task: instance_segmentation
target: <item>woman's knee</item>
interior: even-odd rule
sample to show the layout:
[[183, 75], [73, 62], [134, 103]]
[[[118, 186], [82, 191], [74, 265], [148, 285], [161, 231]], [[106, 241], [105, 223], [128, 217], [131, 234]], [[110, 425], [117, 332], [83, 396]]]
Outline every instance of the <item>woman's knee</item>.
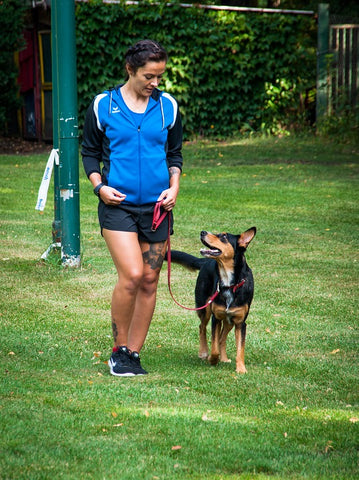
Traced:
[[142, 279], [141, 285], [141, 289], [146, 295], [150, 296], [156, 293], [158, 282], [159, 276], [160, 275], [154, 272], [149, 273], [151, 274], [145, 274]]
[[141, 286], [143, 273], [141, 270], [137, 270], [135, 269], [130, 272], [127, 272], [126, 275], [119, 273], [117, 285], [117, 287], [121, 289], [121, 290], [124, 289], [130, 293], [136, 293], [140, 287]]

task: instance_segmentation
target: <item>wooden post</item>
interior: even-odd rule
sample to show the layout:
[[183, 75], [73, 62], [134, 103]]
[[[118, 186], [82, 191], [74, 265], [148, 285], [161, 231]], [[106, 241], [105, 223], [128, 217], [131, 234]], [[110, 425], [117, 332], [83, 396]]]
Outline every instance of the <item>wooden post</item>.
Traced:
[[327, 56], [329, 53], [329, 4], [319, 4], [318, 9], [318, 25], [317, 48], [317, 84], [316, 107], [316, 120], [317, 128], [328, 109], [328, 89], [327, 66]]

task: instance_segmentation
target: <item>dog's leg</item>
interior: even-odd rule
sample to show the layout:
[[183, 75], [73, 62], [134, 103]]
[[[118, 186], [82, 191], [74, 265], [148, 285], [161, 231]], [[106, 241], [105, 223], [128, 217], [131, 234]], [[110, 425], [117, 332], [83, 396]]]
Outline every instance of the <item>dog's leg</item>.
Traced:
[[212, 335], [211, 350], [211, 354], [208, 359], [211, 365], [217, 365], [219, 360], [219, 342], [222, 322], [219, 320], [213, 315], [212, 316]]
[[226, 342], [228, 334], [232, 329], [233, 327], [233, 323], [230, 323], [226, 320], [223, 321], [223, 326], [220, 337], [219, 341], [220, 357], [220, 361], [222, 362], [229, 363], [232, 361], [228, 358], [227, 354], [226, 349]]
[[245, 351], [246, 324], [244, 320], [241, 324], [235, 324], [235, 333], [237, 353], [236, 356], [236, 372], [243, 374], [247, 372], [244, 361]]
[[207, 331], [207, 325], [209, 321], [211, 314], [210, 308], [208, 306], [206, 309], [198, 311], [197, 313], [200, 320], [199, 331], [199, 351], [198, 356], [202, 359], [208, 359], [208, 354]]

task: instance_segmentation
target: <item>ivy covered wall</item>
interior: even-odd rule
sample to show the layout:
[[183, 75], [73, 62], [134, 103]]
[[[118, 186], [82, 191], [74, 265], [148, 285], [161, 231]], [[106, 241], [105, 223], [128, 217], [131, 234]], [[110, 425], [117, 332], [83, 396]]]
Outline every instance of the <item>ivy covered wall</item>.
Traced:
[[177, 5], [168, 6], [165, 1], [156, 6], [145, 0], [136, 5], [114, 4], [103, 4], [101, 0], [76, 3], [79, 110], [79, 122], [81, 127], [87, 107], [95, 94], [124, 81], [123, 56], [128, 47], [139, 39], [150, 38], [158, 41], [166, 48], [170, 59], [161, 88], [173, 94], [179, 103], [183, 119], [185, 136], [189, 137], [199, 135], [227, 136], [243, 131], [263, 131], [275, 134], [305, 123], [308, 118], [303, 106], [308, 93], [316, 86], [316, 27], [315, 18], [275, 14], [270, 15], [206, 10], [198, 8], [184, 8]]

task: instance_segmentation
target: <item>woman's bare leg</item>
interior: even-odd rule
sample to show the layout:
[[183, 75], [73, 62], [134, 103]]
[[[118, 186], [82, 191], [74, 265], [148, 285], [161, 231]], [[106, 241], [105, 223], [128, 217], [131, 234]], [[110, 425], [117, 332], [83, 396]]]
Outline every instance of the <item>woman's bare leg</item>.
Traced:
[[135, 307], [137, 294], [143, 275], [143, 265], [142, 254], [137, 234], [133, 232], [120, 232], [103, 229], [103, 234], [117, 271], [118, 275], [118, 280], [113, 291], [111, 307], [112, 325], [114, 342], [114, 346], [128, 346], [128, 334]]
[[128, 348], [132, 351], [140, 352], [146, 338], [155, 308], [157, 288], [160, 272], [166, 250], [167, 241], [151, 244], [144, 242], [140, 242], [143, 259], [143, 277], [136, 296], [135, 306], [131, 322], [128, 333]]
[[112, 231], [103, 229], [103, 234], [118, 274], [118, 280], [115, 286], [112, 297], [111, 310], [114, 346], [127, 346], [130, 351], [140, 352], [146, 338], [155, 307], [158, 280], [166, 249], [167, 241], [151, 244], [139, 241], [137, 233]]

